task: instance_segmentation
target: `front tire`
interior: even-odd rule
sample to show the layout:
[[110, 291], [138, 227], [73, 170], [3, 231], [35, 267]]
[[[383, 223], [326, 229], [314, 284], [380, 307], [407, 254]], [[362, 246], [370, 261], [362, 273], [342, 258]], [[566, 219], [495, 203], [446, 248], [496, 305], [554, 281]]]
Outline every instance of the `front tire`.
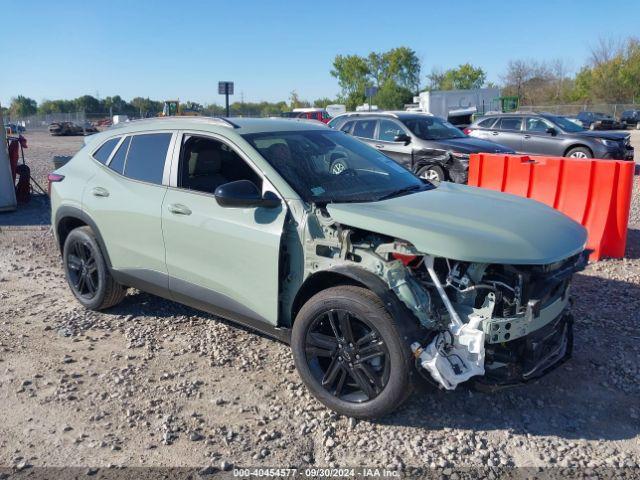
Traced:
[[427, 180], [432, 183], [438, 184], [446, 180], [446, 176], [443, 168], [437, 165], [429, 165], [423, 167], [418, 170], [417, 175], [421, 178]]
[[72, 292], [78, 301], [85, 307], [92, 310], [102, 310], [120, 303], [126, 295], [126, 289], [114, 280], [109, 271], [94, 234], [90, 227], [85, 226], [74, 229], [70, 232], [65, 240], [63, 251], [63, 260], [66, 279]]
[[593, 156], [592, 152], [588, 149], [584, 147], [575, 147], [577, 148], [573, 148], [567, 152], [566, 157], [573, 158], [577, 158], [584, 159], [593, 158]]
[[336, 286], [320, 292], [311, 298], [299, 312], [293, 326], [291, 344], [295, 365], [305, 385], [320, 402], [337, 413], [358, 418], [372, 418], [382, 416], [397, 408], [409, 395], [412, 388], [411, 381], [412, 355], [409, 348], [403, 340], [395, 321], [389, 314], [380, 300], [373, 292], [359, 286]]

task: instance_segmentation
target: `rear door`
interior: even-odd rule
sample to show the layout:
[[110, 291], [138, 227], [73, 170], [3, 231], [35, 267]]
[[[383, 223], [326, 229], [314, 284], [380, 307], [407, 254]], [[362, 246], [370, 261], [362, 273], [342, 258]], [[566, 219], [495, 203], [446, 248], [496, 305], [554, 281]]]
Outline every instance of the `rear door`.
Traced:
[[402, 126], [399, 122], [389, 119], [379, 119], [376, 138], [374, 146], [383, 153], [402, 165], [409, 169], [411, 168], [411, 153], [412, 149], [411, 144], [407, 145], [403, 142], [396, 142], [394, 139], [397, 135], [402, 134], [411, 135]]
[[490, 140], [513, 149], [518, 152], [522, 151], [523, 145], [523, 139], [522, 126], [523, 120], [521, 116], [505, 116], [499, 117], [498, 121], [494, 124], [490, 131]]
[[216, 307], [222, 315], [254, 320], [276, 325], [278, 317], [280, 243], [286, 212], [286, 203], [275, 209], [257, 208], [226, 208], [219, 205], [214, 196], [215, 189], [222, 184], [238, 180], [250, 180], [264, 191], [276, 192], [273, 187], [252, 164], [248, 156], [225, 138], [210, 133], [183, 132], [181, 141], [177, 142], [171, 177], [171, 186], [168, 190], [162, 208], [162, 220], [166, 251], [166, 258], [171, 294], [178, 301], [195, 306]]
[[376, 119], [360, 119], [355, 122], [352, 133], [353, 135], [369, 145], [374, 146], [376, 142], [375, 139], [377, 124], [378, 123]]
[[523, 141], [522, 152], [540, 155], [546, 155], [563, 156], [563, 142], [555, 135], [546, 131], [550, 128], [555, 128], [551, 123], [544, 119], [539, 117], [526, 117], [525, 124], [525, 133], [523, 137]]
[[167, 161], [168, 153], [174, 140], [174, 133], [167, 131], [154, 131], [127, 135], [122, 137], [105, 165], [101, 165], [96, 174], [88, 183], [83, 195], [83, 209], [95, 222], [104, 241], [112, 266], [116, 270], [154, 285], [167, 286], [167, 274], [165, 262], [165, 251], [161, 225], [161, 207], [167, 188], [169, 170]]

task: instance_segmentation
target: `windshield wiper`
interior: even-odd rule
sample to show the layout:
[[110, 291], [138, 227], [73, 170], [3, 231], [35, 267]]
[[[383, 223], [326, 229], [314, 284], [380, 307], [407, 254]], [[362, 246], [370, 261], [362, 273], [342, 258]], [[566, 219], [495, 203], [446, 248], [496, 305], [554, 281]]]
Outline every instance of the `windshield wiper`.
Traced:
[[411, 192], [425, 188], [425, 185], [413, 185], [411, 186], [405, 187], [384, 195], [378, 198], [377, 201], [383, 200], [391, 198], [405, 194]]

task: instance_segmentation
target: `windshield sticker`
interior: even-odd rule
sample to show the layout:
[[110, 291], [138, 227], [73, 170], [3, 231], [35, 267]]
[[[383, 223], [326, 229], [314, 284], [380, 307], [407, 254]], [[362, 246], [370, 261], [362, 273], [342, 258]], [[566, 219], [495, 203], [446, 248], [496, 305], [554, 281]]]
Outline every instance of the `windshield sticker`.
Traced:
[[311, 188], [311, 190], [314, 196], [318, 196], [323, 194], [325, 193], [325, 189], [323, 187], [319, 186]]

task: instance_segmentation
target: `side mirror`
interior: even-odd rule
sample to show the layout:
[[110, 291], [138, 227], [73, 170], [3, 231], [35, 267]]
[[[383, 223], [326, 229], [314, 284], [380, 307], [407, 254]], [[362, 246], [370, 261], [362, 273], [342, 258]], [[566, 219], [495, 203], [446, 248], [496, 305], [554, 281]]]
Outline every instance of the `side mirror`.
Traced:
[[257, 186], [252, 182], [248, 180], [240, 180], [220, 185], [215, 191], [215, 197], [218, 204], [223, 207], [252, 208], [256, 207], [271, 208], [275, 208], [281, 204], [280, 199], [272, 192], [266, 192], [264, 197], [260, 192]]
[[556, 135], [557, 133], [556, 129], [552, 127], [550, 127], [546, 129], [546, 133], [553, 135]]
[[396, 135], [394, 138], [394, 142], [401, 142], [407, 145], [411, 142], [411, 137], [408, 135], [404, 133], [403, 133]]

